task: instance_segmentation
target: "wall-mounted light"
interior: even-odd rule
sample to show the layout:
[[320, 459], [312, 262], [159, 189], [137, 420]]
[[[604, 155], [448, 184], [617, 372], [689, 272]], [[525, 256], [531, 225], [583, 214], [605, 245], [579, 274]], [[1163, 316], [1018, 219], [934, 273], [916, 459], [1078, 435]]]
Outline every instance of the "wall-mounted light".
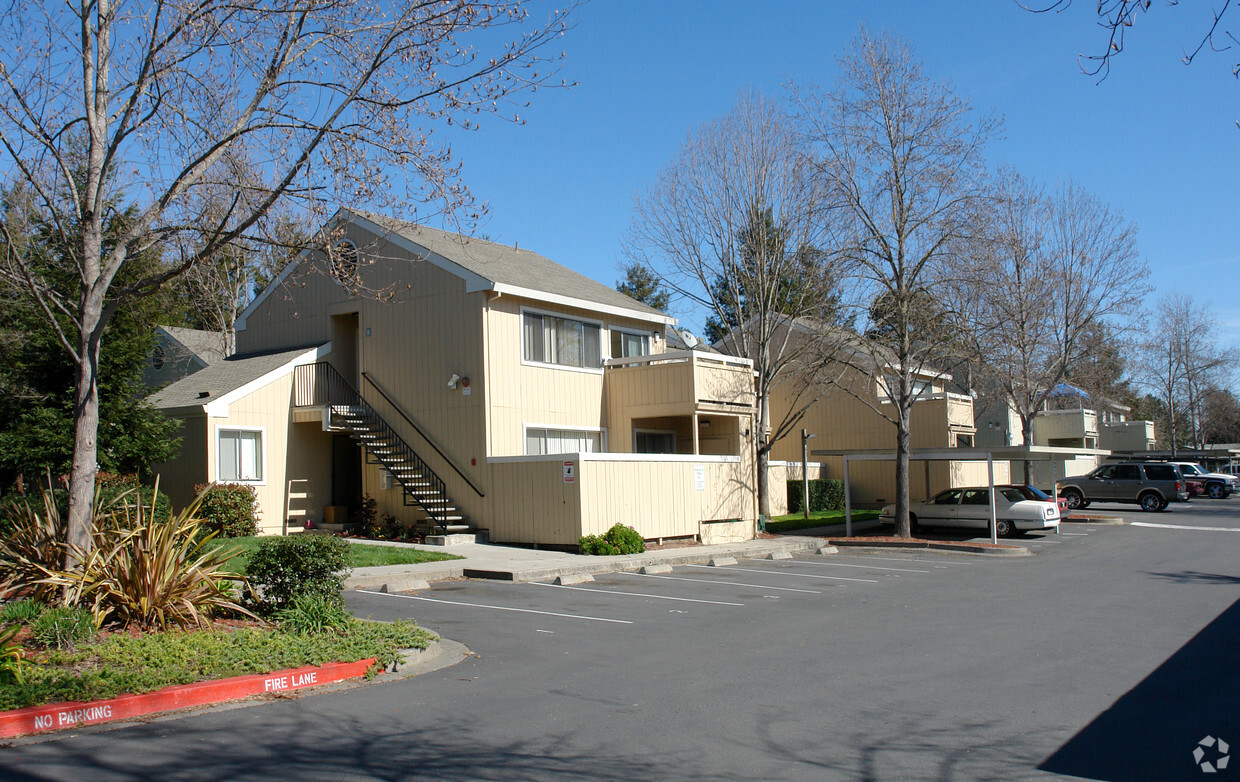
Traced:
[[457, 390], [461, 378], [457, 373], [453, 373], [450, 377], [447, 383], [447, 387], [452, 390]]

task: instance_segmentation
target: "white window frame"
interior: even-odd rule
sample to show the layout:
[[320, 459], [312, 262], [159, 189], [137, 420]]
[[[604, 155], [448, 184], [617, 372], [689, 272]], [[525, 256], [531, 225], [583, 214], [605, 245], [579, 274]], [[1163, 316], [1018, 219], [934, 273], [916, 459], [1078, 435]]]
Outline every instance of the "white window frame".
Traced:
[[[604, 333], [608, 331], [608, 326], [603, 321], [567, 313], [521, 306], [520, 311], [518, 330], [518, 348], [520, 352], [522, 365], [568, 371], [596, 374], [602, 374], [604, 370], [602, 365], [596, 368], [586, 367], [578, 367], [569, 365], [529, 360], [525, 355], [525, 332], [524, 319], [526, 314], [553, 317], [597, 326], [600, 331], [600, 361], [605, 360], [610, 349], [610, 337], [604, 338]], [[562, 430], [570, 427], [554, 427]]]
[[360, 251], [357, 244], [349, 238], [341, 238], [332, 250], [340, 254], [340, 248], [347, 245], [353, 256], [352, 268], [347, 270], [340, 267], [329, 268], [329, 276], [343, 286], [358, 279], [358, 271], [361, 267]]
[[[646, 434], [671, 435], [673, 450], [668, 455], [673, 455], [678, 453], [678, 438], [675, 430], [639, 428], [635, 428], [633, 432], [633, 453], [650, 453], [637, 451], [637, 440], [639, 435]], [[656, 456], [661, 454], [652, 454]]]
[[[223, 483], [234, 483], [258, 486], [266, 485], [269, 466], [267, 451], [266, 427], [262, 426], [228, 425], [220, 425], [216, 427], [215, 438], [216, 451], [215, 456], [215, 471], [216, 481]], [[225, 479], [221, 477], [220, 464], [220, 457], [222, 452], [221, 443], [222, 435], [226, 432], [257, 432], [259, 436], [260, 478], [256, 480], [246, 479]]]
[[524, 453], [528, 442], [528, 433], [530, 429], [538, 429], [552, 431], [558, 431], [581, 432], [600, 435], [600, 453], [608, 453], [608, 430], [604, 427], [597, 427], [551, 424], [525, 423], [522, 429], [522, 455], [531, 455]]
[[[608, 352], [611, 353], [611, 343], [610, 332], [616, 332], [645, 338], [648, 351], [645, 355], [653, 355], [653, 336], [651, 331], [622, 326], [609, 325], [607, 329], [609, 333], [607, 341]], [[613, 354], [607, 358], [625, 358], [622, 356], [617, 356]]]

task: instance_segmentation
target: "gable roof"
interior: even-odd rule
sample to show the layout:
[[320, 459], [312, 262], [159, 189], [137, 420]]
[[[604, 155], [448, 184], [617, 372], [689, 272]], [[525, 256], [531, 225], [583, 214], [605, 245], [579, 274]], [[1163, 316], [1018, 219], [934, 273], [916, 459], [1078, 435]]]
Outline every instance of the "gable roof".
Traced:
[[156, 327], [164, 332], [202, 362], [209, 365], [225, 358], [225, 332], [167, 326]]
[[232, 356], [212, 364], [167, 386], [148, 397], [147, 401], [158, 409], [171, 411], [199, 408], [207, 412], [209, 406], [217, 409], [290, 372], [298, 364], [310, 363], [327, 353], [328, 345], [245, 356]]
[[[467, 292], [488, 291], [667, 325], [675, 325], [677, 319], [534, 252], [411, 223], [377, 214], [341, 208], [327, 226], [353, 223], [464, 280]], [[250, 304], [238, 319], [236, 327], [244, 330], [246, 318], [291, 272], [308, 254], [303, 252], [286, 267]]]

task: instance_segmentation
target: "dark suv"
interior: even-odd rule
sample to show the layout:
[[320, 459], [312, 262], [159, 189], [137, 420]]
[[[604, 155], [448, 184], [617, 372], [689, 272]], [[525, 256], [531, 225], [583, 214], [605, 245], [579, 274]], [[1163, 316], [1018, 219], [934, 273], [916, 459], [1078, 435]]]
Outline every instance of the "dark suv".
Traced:
[[1146, 511], [1162, 511], [1171, 501], [1188, 501], [1187, 483], [1175, 464], [1163, 462], [1121, 462], [1104, 464], [1085, 476], [1066, 479], [1062, 482], [1060, 493], [1070, 508], [1083, 508], [1096, 501], [1111, 502], [1136, 502]]

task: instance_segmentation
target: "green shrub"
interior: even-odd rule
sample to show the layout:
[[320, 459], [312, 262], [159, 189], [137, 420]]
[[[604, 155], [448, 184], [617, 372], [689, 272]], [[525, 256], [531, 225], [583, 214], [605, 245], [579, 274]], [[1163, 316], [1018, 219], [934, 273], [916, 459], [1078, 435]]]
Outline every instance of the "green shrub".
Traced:
[[254, 487], [246, 484], [219, 483], [207, 485], [199, 485], [194, 488], [200, 497], [199, 514], [203, 522], [203, 530], [217, 532], [219, 537], [228, 538], [252, 536], [258, 534], [257, 497]]
[[634, 528], [617, 523], [602, 536], [592, 535], [583, 536], [579, 540], [579, 549], [581, 554], [592, 555], [618, 555], [645, 552], [645, 541]]
[[371, 538], [378, 538], [382, 536], [383, 528], [377, 513], [377, 501], [368, 494], [363, 497], [359, 508], [352, 516], [355, 534], [362, 537]]
[[25, 650], [21, 643], [14, 641], [15, 637], [21, 628], [17, 623], [4, 630], [0, 630], [0, 684], [24, 684], [26, 670], [33, 664], [25, 656]]
[[346, 562], [348, 543], [332, 536], [315, 534], [299, 534], [290, 536], [263, 539], [250, 557], [247, 567], [254, 593], [247, 599], [260, 615], [272, 616], [291, 604], [294, 598], [304, 595], [317, 595], [332, 601], [340, 602], [344, 579], [349, 571]]
[[[96, 506], [104, 508], [119, 507], [142, 505], [151, 517], [159, 521], [166, 521], [172, 516], [172, 507], [169, 498], [154, 487], [139, 484], [136, 476], [101, 472], [96, 474]], [[54, 493], [58, 509], [63, 517], [68, 516], [68, 492], [63, 489], [57, 489]]]
[[355, 620], [344, 608], [340, 600], [331, 600], [317, 594], [305, 594], [293, 597], [290, 604], [276, 614], [276, 620], [282, 632], [298, 634], [321, 633], [328, 631], [344, 631], [350, 628]]
[[[818, 511], [837, 510], [842, 508], [844, 503], [844, 492], [843, 481], [836, 479], [819, 479], [809, 481], [809, 508], [811, 512]], [[803, 489], [801, 480], [788, 480], [787, 484], [788, 514], [803, 512]]]
[[31, 625], [32, 640], [41, 647], [50, 649], [71, 650], [89, 641], [94, 635], [97, 629], [96, 622], [90, 611], [77, 607], [55, 607], [43, 612]]
[[38, 618], [46, 609], [45, 604], [30, 598], [24, 598], [4, 605], [0, 612], [0, 624], [28, 624]]

